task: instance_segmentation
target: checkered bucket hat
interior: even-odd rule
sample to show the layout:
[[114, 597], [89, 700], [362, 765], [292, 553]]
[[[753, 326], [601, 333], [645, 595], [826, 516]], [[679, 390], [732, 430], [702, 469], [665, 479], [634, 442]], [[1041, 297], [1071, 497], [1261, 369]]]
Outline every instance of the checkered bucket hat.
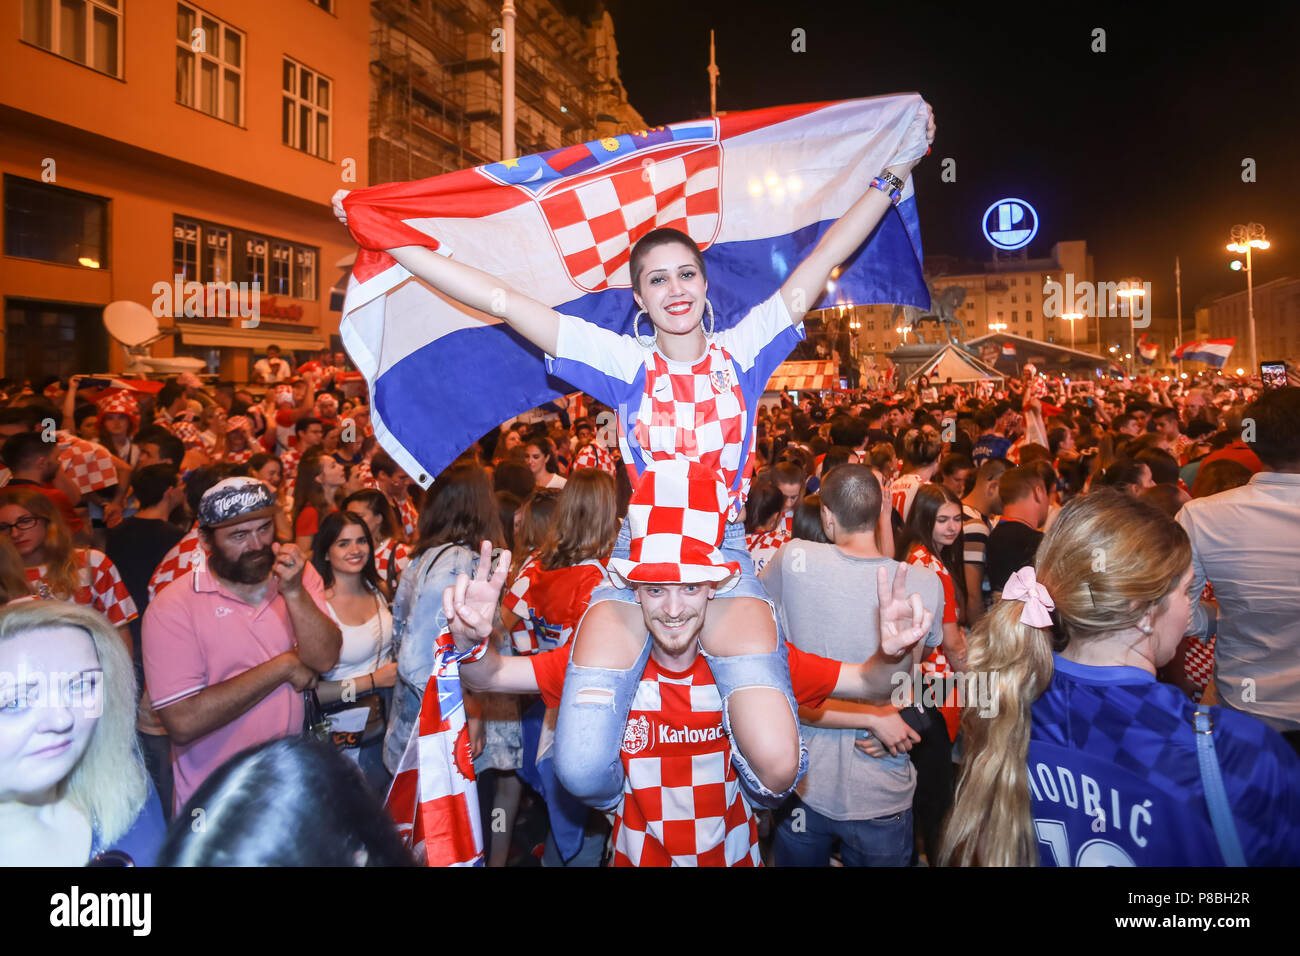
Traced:
[[128, 389], [116, 389], [100, 397], [97, 403], [98, 413], [100, 417], [111, 414], [120, 414], [126, 416], [130, 420], [132, 431], [139, 427], [139, 407], [137, 399]]
[[197, 427], [193, 422], [179, 420], [172, 422], [170, 430], [175, 437], [181, 440], [186, 449], [203, 448], [203, 442]]
[[631, 536], [629, 559], [611, 558], [608, 569], [615, 583], [625, 586], [646, 583], [672, 584], [714, 582], [724, 591], [739, 581], [740, 564], [726, 560], [720, 549], [725, 529], [725, 514], [729, 505], [727, 490], [716, 472], [698, 463], [678, 460], [652, 461], [631, 500], [628, 513]]
[[251, 437], [253, 432], [253, 423], [249, 417], [241, 415], [228, 417], [227, 424], [227, 431], [230, 432], [242, 430]]

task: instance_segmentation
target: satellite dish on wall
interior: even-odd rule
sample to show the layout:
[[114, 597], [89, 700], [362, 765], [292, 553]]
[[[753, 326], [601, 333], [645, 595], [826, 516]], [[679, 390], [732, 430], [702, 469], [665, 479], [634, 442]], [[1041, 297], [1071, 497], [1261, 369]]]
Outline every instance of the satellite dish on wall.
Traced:
[[188, 357], [154, 358], [149, 354], [149, 346], [176, 333], [174, 329], [160, 329], [157, 319], [148, 307], [134, 301], [117, 300], [104, 307], [102, 321], [109, 334], [124, 347], [127, 358], [126, 374], [180, 374], [186, 372], [198, 372], [206, 367], [206, 363], [200, 359]]

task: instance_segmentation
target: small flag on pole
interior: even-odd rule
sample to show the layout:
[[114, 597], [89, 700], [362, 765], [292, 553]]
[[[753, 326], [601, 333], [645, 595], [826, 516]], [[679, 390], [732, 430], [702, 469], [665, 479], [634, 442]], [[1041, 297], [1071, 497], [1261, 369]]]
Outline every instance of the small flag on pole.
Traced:
[[1211, 340], [1199, 340], [1186, 343], [1172, 353], [1171, 358], [1176, 361], [1187, 360], [1200, 361], [1217, 368], [1223, 368], [1235, 344], [1235, 338]]

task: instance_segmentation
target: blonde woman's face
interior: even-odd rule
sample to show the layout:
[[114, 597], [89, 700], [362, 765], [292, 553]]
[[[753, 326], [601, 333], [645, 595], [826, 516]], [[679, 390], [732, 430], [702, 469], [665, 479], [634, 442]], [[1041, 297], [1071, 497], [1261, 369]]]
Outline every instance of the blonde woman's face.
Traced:
[[1188, 591], [1193, 581], [1193, 570], [1190, 563], [1173, 590], [1164, 601], [1163, 608], [1151, 621], [1156, 667], [1162, 667], [1173, 659], [1184, 635], [1188, 632], [1191, 619], [1192, 605]]
[[91, 637], [79, 628], [65, 626], [35, 629], [0, 642], [0, 803], [44, 794], [67, 777], [85, 753], [103, 710], [103, 674]]

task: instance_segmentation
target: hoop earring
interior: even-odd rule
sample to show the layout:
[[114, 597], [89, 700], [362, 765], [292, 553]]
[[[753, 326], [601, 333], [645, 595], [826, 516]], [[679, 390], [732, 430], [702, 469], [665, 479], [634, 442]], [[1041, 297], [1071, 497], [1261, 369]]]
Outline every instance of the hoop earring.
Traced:
[[708, 327], [705, 333], [707, 339], [714, 337], [716, 324], [715, 320], [714, 311], [710, 301], [706, 297], [705, 304], [708, 314]]
[[653, 349], [657, 341], [653, 337], [647, 338], [640, 335], [639, 328], [639, 320], [642, 315], [648, 314], [646, 309], [642, 308], [634, 317], [633, 336], [644, 348]]

